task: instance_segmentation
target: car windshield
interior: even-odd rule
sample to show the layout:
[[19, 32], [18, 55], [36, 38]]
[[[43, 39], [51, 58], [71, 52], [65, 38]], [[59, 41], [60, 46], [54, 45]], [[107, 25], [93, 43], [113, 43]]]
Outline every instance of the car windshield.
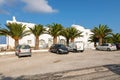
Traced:
[[59, 46], [62, 48], [67, 48], [63, 45]]
[[62, 48], [67, 48], [63, 45], [57, 45], [57, 47]]
[[107, 46], [109, 45], [104, 43], [100, 46]]
[[113, 46], [115, 46], [115, 44], [110, 44]]

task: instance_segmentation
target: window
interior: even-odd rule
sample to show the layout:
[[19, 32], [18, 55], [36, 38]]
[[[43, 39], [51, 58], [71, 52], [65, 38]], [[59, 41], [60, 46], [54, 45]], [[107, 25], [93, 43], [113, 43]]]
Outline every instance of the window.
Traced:
[[39, 41], [39, 45], [44, 45], [45, 43], [46, 42], [42, 39], [40, 40]]
[[52, 38], [48, 38], [48, 47], [50, 47], [53, 43], [53, 39]]
[[30, 44], [32, 43], [32, 40], [27, 40], [27, 43]]

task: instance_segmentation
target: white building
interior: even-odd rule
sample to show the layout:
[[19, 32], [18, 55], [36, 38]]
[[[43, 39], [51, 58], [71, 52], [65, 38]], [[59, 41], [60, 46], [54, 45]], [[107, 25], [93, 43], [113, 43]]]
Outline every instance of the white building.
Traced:
[[[77, 25], [72, 25], [72, 27], [74, 27], [79, 30], [83, 32], [82, 33], [83, 37], [76, 38], [75, 41], [83, 41], [85, 45], [85, 48], [88, 48], [92, 46], [93, 47], [93, 45], [91, 45], [90, 41], [89, 43], [89, 38], [92, 33], [90, 30], [91, 29], [85, 29], [84, 27]], [[43, 34], [39, 36], [40, 42], [39, 48], [40, 47], [41, 48], [45, 48], [46, 46], [50, 47], [52, 45], [53, 41], [53, 37], [51, 35], [47, 34]], [[19, 40], [19, 44], [28, 44], [33, 47], [35, 46], [35, 38], [33, 34], [29, 34], [31, 35], [26, 36]], [[12, 22], [18, 23], [25, 25], [26, 25], [26, 30], [30, 29], [28, 28], [31, 27], [32, 27], [36, 24], [24, 22], [20, 22], [15, 19], [15, 18], [14, 16], [12, 21], [11, 20], [7, 20], [6, 24], [7, 23], [14, 23]], [[14, 46], [14, 39], [13, 39], [9, 36], [7, 36], [6, 40], [8, 41], [6, 41], [9, 48], [13, 48]], [[60, 36], [56, 39], [58, 39], [58, 43], [63, 43], [63, 45], [66, 41], [66, 39], [62, 36]]]
[[75, 41], [82, 41], [84, 44], [85, 48], [94, 48], [94, 44], [90, 42], [90, 36], [93, 34], [90, 29], [86, 29], [83, 27], [82, 26], [73, 24], [72, 27], [74, 27], [78, 30], [82, 32], [82, 34], [80, 34], [84, 37], [75, 38]]

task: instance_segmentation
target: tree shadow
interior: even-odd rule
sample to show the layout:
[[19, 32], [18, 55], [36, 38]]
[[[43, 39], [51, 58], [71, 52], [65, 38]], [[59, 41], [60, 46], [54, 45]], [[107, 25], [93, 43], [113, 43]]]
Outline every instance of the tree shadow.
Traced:
[[[49, 73], [45, 74], [31, 75], [25, 75], [17, 77], [14, 77], [6, 76], [1, 73], [0, 74], [0, 80], [40, 80], [38, 79], [43, 80], [57, 80], [58, 79], [59, 80], [60, 76], [61, 77], [63, 76], [60, 74], [68, 72], [68, 70], [66, 71], [61, 71], [63, 72], [59, 71], [61, 72]], [[107, 64], [109, 65], [104, 65], [100, 67], [105, 67], [106, 68], [110, 71], [111, 71], [116, 74], [120, 75], [120, 64]], [[76, 69], [72, 70], [69, 71], [76, 71]], [[77, 69], [77, 71], [80, 70], [82, 69]], [[59, 74], [61, 75], [58, 75]]]
[[0, 73], [0, 80], [25, 80], [24, 76], [16, 77], [12, 77], [6, 76]]
[[120, 64], [110, 64], [108, 65], [103, 65], [105, 66], [102, 66], [107, 68], [111, 71], [119, 75], [120, 75]]

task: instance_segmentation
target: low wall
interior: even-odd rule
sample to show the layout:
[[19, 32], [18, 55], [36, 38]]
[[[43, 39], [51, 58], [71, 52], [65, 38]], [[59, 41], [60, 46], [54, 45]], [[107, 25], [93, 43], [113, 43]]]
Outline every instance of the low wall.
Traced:
[[0, 51], [8, 50], [7, 49], [7, 44], [0, 44]]

